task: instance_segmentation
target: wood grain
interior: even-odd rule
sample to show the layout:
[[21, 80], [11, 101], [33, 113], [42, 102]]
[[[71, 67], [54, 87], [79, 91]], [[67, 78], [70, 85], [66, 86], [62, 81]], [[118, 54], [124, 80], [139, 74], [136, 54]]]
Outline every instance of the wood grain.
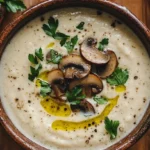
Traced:
[[[142, 21], [149, 27], [150, 30], [150, 0], [109, 0], [111, 1], [122, 5], [126, 7]], [[24, 150], [18, 144], [14, 142], [12, 138], [8, 135], [1, 125], [0, 126], [0, 150]], [[150, 129], [141, 140], [128, 150], [150, 150]], [[19, 14], [13, 15], [15, 14], [6, 16], [3, 24], [0, 29], [1, 32], [2, 30], [8, 22], [10, 22]], [[24, 0], [25, 3], [27, 7], [30, 7], [40, 2], [45, 1], [43, 0]]]

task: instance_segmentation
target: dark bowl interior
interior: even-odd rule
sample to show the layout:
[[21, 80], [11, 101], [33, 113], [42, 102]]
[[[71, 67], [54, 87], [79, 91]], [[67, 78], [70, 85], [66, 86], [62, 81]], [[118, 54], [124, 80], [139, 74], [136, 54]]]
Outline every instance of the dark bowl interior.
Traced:
[[[6, 45], [13, 36], [21, 27], [34, 18], [41, 14], [51, 10], [66, 7], [88, 7], [93, 8], [110, 13], [118, 18], [132, 29], [141, 40], [145, 46], [150, 56], [150, 33], [148, 29], [132, 14], [126, 8], [113, 3], [108, 1], [98, 0], [48, 0], [46, 1], [41, 3], [37, 5], [22, 13], [15, 21], [8, 25], [2, 33], [0, 37], [0, 57], [1, 57]], [[144, 116], [140, 122], [137, 126], [130, 134], [114, 145], [108, 148], [109, 150], [120, 149], [126, 149], [131, 146], [141, 138], [143, 134], [147, 131], [150, 125], [150, 104]], [[1, 101], [0, 102], [0, 121], [4, 127], [7, 131], [13, 138], [15, 140], [24, 147], [28, 149], [37, 149], [44, 150], [46, 149], [42, 147], [33, 142], [20, 133], [15, 127], [10, 120], [5, 111], [3, 108]]]

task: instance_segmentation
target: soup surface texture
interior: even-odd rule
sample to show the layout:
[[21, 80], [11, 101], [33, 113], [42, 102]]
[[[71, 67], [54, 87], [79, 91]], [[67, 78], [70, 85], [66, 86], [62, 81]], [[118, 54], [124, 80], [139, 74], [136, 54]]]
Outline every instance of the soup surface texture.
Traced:
[[[54, 10], [34, 19], [23, 27], [12, 39], [8, 44], [2, 56], [0, 63], [0, 94], [2, 103], [8, 115], [13, 123], [25, 136], [44, 147], [53, 150], [97, 150], [106, 148], [120, 140], [132, 131], [141, 119], [149, 103], [150, 93], [150, 59], [142, 43], [137, 37], [125, 24], [109, 14], [88, 8], [66, 8], [64, 9]], [[99, 104], [91, 98], [86, 98], [93, 106], [95, 110], [95, 114], [91, 115], [86, 115], [80, 112], [72, 112], [68, 103], [64, 104], [59, 107], [60, 103], [56, 103], [50, 98], [47, 100], [39, 94], [40, 90], [40, 86], [38, 82], [38, 77], [32, 82], [28, 79], [28, 75], [30, 72], [30, 66], [35, 67], [28, 59], [28, 54], [34, 54], [36, 49], [41, 48], [44, 55], [44, 60], [40, 62], [43, 69], [40, 69], [39, 78], [44, 79], [45, 71], [49, 71], [53, 69], [58, 68], [58, 64], [48, 63], [45, 60], [46, 56], [50, 49], [56, 50], [60, 54], [63, 56], [68, 55], [68, 49], [66, 45], [60, 46], [60, 37], [55, 39], [51, 36], [47, 35], [42, 28], [43, 24], [47, 24], [49, 17], [52, 17], [59, 20], [57, 31], [70, 36], [67, 41], [76, 36], [78, 39], [73, 49], [72, 53], [79, 54], [80, 45], [87, 37], [91, 37], [97, 39], [97, 48], [100, 41], [107, 39], [104, 45], [104, 50], [108, 49], [114, 51], [117, 56], [120, 68], [128, 71], [128, 81], [123, 85], [115, 86], [111, 85], [104, 79], [102, 80], [103, 84], [103, 91], [96, 96], [106, 96], [108, 101]], [[116, 138], [110, 140], [110, 136], [105, 128], [105, 120], [106, 115], [109, 119], [119, 121]], [[54, 110], [57, 106], [60, 110]], [[77, 27], [81, 22], [81, 26], [77, 28]], [[65, 122], [67, 127], [64, 126]], [[49, 107], [54, 106], [54, 108]]]

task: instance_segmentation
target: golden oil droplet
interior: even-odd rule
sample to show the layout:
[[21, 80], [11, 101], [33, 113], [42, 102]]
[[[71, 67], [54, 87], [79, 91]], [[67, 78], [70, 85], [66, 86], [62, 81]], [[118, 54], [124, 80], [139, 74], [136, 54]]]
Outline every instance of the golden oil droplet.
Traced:
[[61, 104], [55, 101], [55, 99], [53, 99], [50, 97], [46, 97], [41, 99], [41, 104], [44, 109], [48, 114], [56, 116], [66, 117], [70, 115], [71, 113], [71, 109], [69, 105], [64, 103], [63, 105], [63, 103]]
[[115, 87], [115, 91], [119, 93], [127, 91], [126, 90], [126, 86], [122, 85], [117, 86]]
[[61, 120], [57, 120], [52, 123], [52, 126], [53, 130], [62, 130], [67, 131], [65, 130], [69, 131], [81, 129], [87, 129], [89, 127], [100, 124], [103, 119], [104, 121], [105, 117], [107, 117], [112, 110], [117, 104], [119, 97], [119, 96], [114, 97], [116, 98], [109, 99], [109, 103], [104, 109], [101, 114], [90, 119], [85, 120], [80, 122], [74, 122]]
[[52, 42], [50, 43], [45, 47], [48, 48], [52, 48], [55, 44], [56, 43]]

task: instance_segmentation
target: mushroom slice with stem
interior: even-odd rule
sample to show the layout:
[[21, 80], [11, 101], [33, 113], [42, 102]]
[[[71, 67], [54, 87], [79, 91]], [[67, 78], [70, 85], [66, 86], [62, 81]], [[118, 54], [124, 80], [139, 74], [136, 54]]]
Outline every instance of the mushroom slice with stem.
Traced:
[[100, 64], [98, 65], [105, 64], [109, 61], [110, 57], [108, 54], [102, 51], [99, 51], [96, 47], [96, 43], [97, 43], [95, 39], [94, 38], [90, 38], [90, 37], [88, 38], [84, 41], [83, 42], [81, 45], [80, 50], [81, 55], [88, 61], [94, 64]]
[[97, 64], [96, 69], [96, 71], [99, 76], [104, 79], [110, 76], [115, 70], [118, 65], [118, 62], [116, 54], [112, 51], [110, 50], [109, 49], [106, 53], [110, 56], [110, 59], [108, 63], [102, 66], [103, 65], [98, 66]]
[[50, 71], [48, 74], [48, 81], [52, 88], [53, 92], [51, 94], [52, 97], [56, 97], [59, 98], [65, 94], [65, 83], [64, 76], [62, 71], [58, 69], [57, 69]]
[[60, 62], [59, 66], [59, 70], [60, 69], [64, 72], [65, 78], [69, 79], [78, 78], [82, 78], [86, 76], [90, 73], [91, 67], [90, 63], [88, 62], [78, 55], [74, 54], [69, 55], [65, 56], [64, 56]]
[[69, 90], [71, 90], [75, 87], [78, 86], [82, 87], [83, 91], [84, 94], [88, 97], [90, 97], [101, 92], [103, 89], [103, 85], [102, 81], [97, 75], [93, 74], [89, 74], [87, 77], [80, 79], [75, 80], [71, 82], [69, 86]]
[[80, 104], [74, 105], [70, 105], [73, 112], [77, 112], [82, 111], [84, 113], [88, 114], [89, 115], [93, 115], [95, 112], [95, 110], [91, 103], [84, 99], [84, 100], [81, 101]]

